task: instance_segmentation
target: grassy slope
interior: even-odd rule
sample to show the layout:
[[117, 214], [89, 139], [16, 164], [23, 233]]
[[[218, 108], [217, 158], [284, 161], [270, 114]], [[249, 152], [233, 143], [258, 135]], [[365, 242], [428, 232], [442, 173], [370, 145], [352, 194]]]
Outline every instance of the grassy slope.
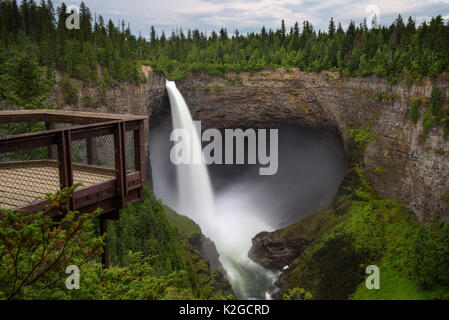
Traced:
[[193, 221], [187, 217], [176, 213], [173, 209], [165, 205], [164, 204], [164, 209], [165, 215], [170, 224], [176, 229], [179, 236], [183, 238], [188, 238], [194, 235], [201, 233], [201, 230], [197, 224]]
[[[314, 241], [292, 264], [286, 289], [292, 289], [296, 287], [304, 288], [312, 293], [313, 298], [322, 299], [336, 298], [341, 299], [416, 299], [449, 298], [449, 293], [447, 288], [437, 286], [427, 291], [420, 289], [412, 267], [414, 237], [420, 225], [413, 214], [407, 211], [404, 205], [393, 199], [382, 198], [362, 187], [358, 187], [350, 190], [339, 196], [332, 206], [316, 213], [284, 229], [278, 231], [285, 237], [304, 237]], [[368, 290], [365, 286], [365, 268], [372, 263], [380, 268], [380, 290]], [[360, 171], [358, 171], [360, 181], [357, 185], [362, 186], [366, 184]]]
[[448, 299], [448, 293], [446, 288], [442, 287], [437, 287], [430, 290], [421, 290], [416, 282], [410, 279], [404, 271], [399, 270], [399, 268], [389, 265], [388, 262], [383, 262], [380, 266], [380, 290], [368, 290], [363, 281], [359, 286], [354, 294], [351, 295], [351, 299], [358, 300], [422, 300], [444, 298]]

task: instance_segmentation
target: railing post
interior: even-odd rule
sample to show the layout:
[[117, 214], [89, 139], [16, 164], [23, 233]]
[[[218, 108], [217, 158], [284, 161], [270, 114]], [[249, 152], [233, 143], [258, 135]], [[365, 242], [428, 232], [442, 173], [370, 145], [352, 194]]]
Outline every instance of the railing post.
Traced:
[[115, 159], [115, 165], [117, 188], [117, 192], [120, 199], [120, 208], [124, 208], [126, 191], [125, 187], [126, 183], [126, 164], [124, 154], [124, 126], [123, 122], [118, 122], [114, 131], [114, 137]]
[[[139, 129], [134, 131], [134, 154], [135, 166], [136, 170], [140, 172], [140, 183], [143, 188], [145, 180], [146, 159], [145, 156], [145, 143], [144, 126], [144, 122], [142, 119], [139, 123]], [[141, 199], [143, 196], [142, 187], [139, 190], [139, 198]]]
[[[70, 129], [66, 129], [61, 131], [57, 146], [58, 152], [58, 162], [60, 185], [61, 189], [72, 186], [74, 182], [73, 180], [72, 161], [71, 142]], [[68, 210], [74, 210], [74, 201], [73, 197], [71, 197], [68, 204]]]

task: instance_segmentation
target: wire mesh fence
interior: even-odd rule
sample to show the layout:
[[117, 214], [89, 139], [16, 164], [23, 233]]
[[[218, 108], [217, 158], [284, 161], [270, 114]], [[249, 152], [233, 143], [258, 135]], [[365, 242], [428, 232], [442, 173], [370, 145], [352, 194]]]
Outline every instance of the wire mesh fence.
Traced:
[[[116, 163], [118, 148], [115, 134], [110, 133], [101, 135], [96, 134], [90, 135], [74, 135], [73, 139], [69, 139], [71, 155], [70, 169], [62, 162], [63, 156], [60, 152], [60, 142], [38, 147], [28, 143], [26, 148], [14, 148], [13, 152], [0, 152], [0, 209], [15, 209], [27, 207], [39, 201], [44, 200], [47, 193], [54, 193], [62, 187], [67, 184], [67, 177], [63, 177], [69, 170], [72, 178], [71, 183], [81, 183], [81, 188], [97, 185], [116, 179], [116, 175], [120, 167]], [[0, 123], [0, 138], [7, 140], [13, 136], [22, 134], [70, 128], [79, 124], [59, 122], [47, 123], [43, 121], [31, 122]], [[131, 130], [125, 132], [122, 142], [124, 143], [122, 153], [118, 155], [120, 160], [125, 160], [126, 174], [136, 172], [135, 131]]]
[[125, 148], [126, 162], [126, 166], [127, 172], [132, 172], [136, 171], [135, 160], [135, 149], [134, 132], [132, 131], [127, 131], [125, 134]]
[[37, 201], [44, 199], [46, 194], [56, 192], [60, 187], [58, 164], [57, 160], [52, 159], [53, 155], [48, 149], [53, 148], [57, 152], [56, 146], [49, 146], [0, 154], [0, 208], [9, 209], [14, 209], [27, 206]]

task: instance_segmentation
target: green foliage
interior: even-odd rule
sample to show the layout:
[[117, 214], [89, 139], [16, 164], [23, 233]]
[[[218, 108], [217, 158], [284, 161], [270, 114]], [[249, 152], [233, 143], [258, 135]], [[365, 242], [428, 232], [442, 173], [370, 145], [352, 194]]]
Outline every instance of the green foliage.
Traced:
[[377, 138], [377, 135], [372, 132], [370, 127], [369, 126], [362, 129], [356, 129], [358, 128], [350, 129], [350, 136], [356, 144], [366, 145], [367, 144], [371, 141]]
[[435, 119], [436, 124], [440, 124], [443, 114], [443, 113], [441, 105], [441, 94], [440, 90], [438, 86], [434, 85], [432, 88], [429, 109], [431, 110], [432, 116], [436, 118]]
[[62, 81], [62, 85], [64, 89], [65, 104], [74, 104], [78, 102], [78, 89], [75, 83], [68, 78], [66, 78]]
[[449, 224], [437, 220], [432, 223], [430, 227], [422, 225], [418, 228], [414, 241], [412, 266], [420, 286], [426, 289], [430, 289], [438, 285], [443, 285], [449, 287]]
[[443, 110], [441, 103], [441, 94], [440, 90], [438, 86], [433, 86], [429, 105], [424, 114], [422, 123], [424, 131], [419, 135], [419, 142], [423, 143], [426, 139], [430, 130], [435, 127], [441, 126], [442, 128], [444, 140], [449, 136], [449, 109]]
[[302, 288], [301, 288], [295, 287], [297, 288], [290, 289], [285, 292], [282, 297], [283, 300], [307, 300], [312, 298], [312, 294]]
[[[160, 70], [161, 58], [176, 61], [178, 70], [207, 73], [213, 75], [222, 75], [228, 72], [257, 71], [279, 67], [289, 70], [294, 67], [305, 71], [338, 70], [345, 75], [370, 75], [387, 76], [393, 84], [402, 79], [408, 82], [420, 81], [423, 75], [435, 76], [447, 70], [449, 60], [443, 44], [447, 39], [447, 32], [441, 16], [434, 17], [430, 22], [431, 28], [427, 25], [418, 26], [410, 19], [406, 29], [400, 16], [389, 28], [385, 26], [380, 29], [371, 29], [351, 23], [346, 32], [341, 29], [336, 33], [316, 32], [310, 22], [304, 21], [304, 30], [294, 29], [290, 33], [284, 32], [285, 24], [280, 29], [267, 31], [264, 27], [260, 33], [253, 33], [243, 36], [237, 31], [230, 37], [218, 37], [214, 31], [209, 37], [199, 30], [188, 30], [187, 36], [181, 32], [173, 33], [168, 40], [163, 34], [159, 39], [155, 34], [152, 40], [151, 65]], [[437, 38], [439, 45], [430, 40], [430, 33]]]
[[[313, 240], [306, 250], [292, 263], [286, 289], [303, 288], [311, 292], [315, 299], [351, 298], [356, 299], [429, 299], [449, 297], [448, 271], [449, 244], [448, 235], [449, 225], [439, 221], [429, 226], [421, 225], [404, 205], [393, 199], [383, 198], [375, 194], [364, 177], [363, 171], [356, 167], [349, 171], [333, 205], [310, 216], [289, 227], [277, 231], [285, 241], [300, 237]], [[380, 290], [368, 290], [365, 286], [364, 276], [366, 267], [373, 264], [380, 268]], [[320, 222], [320, 229], [312, 229], [308, 227], [311, 221]], [[292, 227], [299, 235], [293, 237]], [[324, 211], [329, 219], [322, 219]], [[310, 230], [306, 235], [302, 230]]]
[[144, 199], [131, 204], [120, 212], [120, 220], [109, 223], [108, 241], [110, 249], [110, 258], [112, 263], [123, 266], [127, 264], [128, 251], [141, 252], [146, 256], [150, 255], [156, 258], [151, 263], [155, 271], [161, 274], [166, 274], [178, 270], [184, 270], [186, 267], [181, 255], [181, 250], [176, 231], [168, 222], [165, 216], [164, 208], [161, 202], [155, 199], [154, 194], [146, 187]]
[[372, 123], [370, 122], [366, 127], [362, 129], [354, 128], [349, 128], [349, 135], [351, 139], [352, 143], [352, 147], [349, 155], [350, 165], [357, 167], [363, 162], [364, 153], [368, 144], [369, 143], [377, 138], [376, 134], [372, 132]]
[[410, 111], [409, 109], [411, 119], [415, 124], [419, 122], [418, 121], [421, 115], [420, 110], [419, 110], [423, 100], [422, 98], [413, 98], [411, 102], [411, 104]]
[[170, 224], [176, 229], [178, 235], [182, 238], [189, 238], [193, 236], [201, 234], [201, 230], [198, 225], [187, 217], [182, 215], [177, 214], [176, 212], [167, 206], [164, 207], [165, 216]]
[[17, 106], [22, 106], [26, 109], [37, 109], [46, 107], [45, 102], [54, 86], [54, 79], [48, 78], [44, 68], [39, 65], [33, 52], [27, 52], [23, 53], [18, 51], [12, 51], [9, 58], [4, 61], [0, 61], [0, 69], [2, 72], [0, 76], [0, 100], [8, 105]]
[[92, 265], [88, 264], [82, 267], [81, 271], [82, 279], [79, 290], [72, 290], [63, 298], [68, 299], [87, 299], [128, 300], [141, 300], [145, 299], [154, 300], [190, 299], [194, 298], [186, 271], [175, 271], [163, 276], [156, 276], [151, 264], [154, 257], [148, 256], [145, 257], [141, 252], [136, 253], [130, 252], [127, 255], [128, 264], [124, 267], [113, 266], [107, 269], [102, 269], [101, 265], [97, 264]]
[[213, 31], [208, 35], [198, 29], [173, 32], [167, 37], [163, 31], [159, 36], [152, 27], [147, 41], [143, 36], [135, 37], [122, 20], [117, 26], [110, 20], [106, 22], [100, 14], [94, 21], [90, 11], [84, 4], [80, 14], [80, 30], [65, 29], [66, 7], [63, 3], [55, 10], [51, 1], [30, 5], [17, 5], [17, 1], [5, 0], [0, 4], [0, 17], [1, 47], [6, 49], [6, 54], [11, 54], [16, 48], [20, 51], [26, 43], [31, 43], [41, 66], [45, 66], [49, 76], [57, 69], [72, 77], [97, 85], [100, 79], [98, 75], [107, 68], [112, 79], [138, 84], [144, 81], [140, 68], [141, 64], [150, 65], [154, 71], [162, 73], [171, 80], [181, 80], [191, 73], [205, 73], [216, 76], [223, 76], [228, 72], [253, 72], [280, 67], [289, 70], [296, 68], [305, 71], [338, 70], [342, 75], [359, 76], [375, 75], [389, 78], [393, 84], [402, 79], [408, 83], [422, 80], [423, 76], [434, 77], [448, 71], [449, 61], [446, 45], [448, 41], [448, 26], [440, 15], [432, 18], [429, 22], [417, 26], [410, 17], [406, 25], [400, 16], [389, 26], [383, 26], [379, 29], [369, 29], [352, 21], [345, 32], [341, 27], [336, 31], [317, 32], [309, 21], [304, 21], [302, 31], [297, 21], [291, 30], [282, 22], [280, 28], [267, 30], [264, 26], [259, 33], [253, 32], [243, 35], [236, 29], [231, 36], [224, 27], [219, 33]]
[[54, 195], [46, 195], [51, 208], [55, 208], [66, 214], [57, 222], [46, 216], [44, 211], [23, 216], [14, 211], [0, 209], [1, 217], [0, 226], [0, 299], [38, 299], [44, 297], [60, 298], [61, 291], [51, 289], [62, 283], [61, 279], [66, 277], [65, 268], [73, 264], [80, 266], [84, 264], [97, 254], [102, 253], [103, 239], [92, 235], [92, 219], [98, 212], [91, 214], [81, 214], [77, 212], [67, 212], [66, 204], [75, 187], [61, 190]]
[[186, 278], [189, 285], [185, 284], [181, 288], [187, 288], [191, 298], [212, 299], [224, 299], [232, 296], [232, 289], [221, 273], [211, 268], [208, 262], [197, 249], [190, 244], [190, 238], [201, 234], [200, 228], [192, 221], [186, 217], [179, 215], [168, 207], [164, 206], [160, 200], [155, 199], [154, 194], [146, 187], [144, 199], [131, 204], [120, 212], [120, 220], [109, 223], [108, 239], [110, 258], [112, 263], [124, 268], [130, 268], [129, 252], [140, 252], [145, 257], [149, 257], [146, 262], [152, 270], [151, 275], [164, 279], [172, 274], [179, 274]]
[[223, 88], [219, 86], [216, 86], [213, 88], [214, 92], [218, 93], [222, 93], [223, 92]]
[[368, 290], [365, 285], [365, 281], [361, 283], [354, 294], [350, 296], [352, 300], [418, 300], [441, 299], [449, 299], [449, 291], [443, 287], [437, 287], [432, 291], [421, 290], [418, 284], [409, 277], [406, 272], [396, 267], [394, 268], [387, 263], [383, 263], [380, 267], [380, 290]]
[[397, 98], [397, 95], [393, 93], [394, 94], [389, 94], [382, 91], [381, 91], [377, 93], [377, 101], [384, 104], [388, 102]]
[[374, 172], [378, 174], [384, 174], [388, 173], [388, 169], [385, 168], [381, 166], [378, 166], [374, 168]]
[[[160, 201], [156, 200], [149, 189], [145, 190], [146, 199], [133, 204], [122, 211], [120, 223], [112, 224], [109, 240], [113, 260], [118, 260], [118, 252], [123, 263], [104, 270], [99, 262], [99, 254], [103, 252], [105, 237], [96, 237], [94, 218], [98, 216], [99, 210], [91, 214], [67, 211], [67, 202], [78, 184], [71, 188], [58, 191], [55, 195], [48, 194], [46, 198], [50, 205], [48, 209], [56, 208], [63, 216], [58, 222], [46, 216], [46, 211], [24, 216], [12, 210], [0, 210], [3, 218], [0, 223], [0, 299], [192, 299], [222, 299], [233, 298], [230, 286], [221, 274], [210, 268], [208, 263], [189, 243], [186, 239], [180, 240], [174, 228], [169, 225], [164, 214], [164, 208]], [[80, 289], [68, 290], [65, 285], [65, 281], [68, 276], [65, 271], [68, 265], [77, 265], [80, 269]], [[171, 216], [178, 221], [184, 221], [172, 211]], [[123, 242], [122, 246], [118, 247], [118, 242]]]

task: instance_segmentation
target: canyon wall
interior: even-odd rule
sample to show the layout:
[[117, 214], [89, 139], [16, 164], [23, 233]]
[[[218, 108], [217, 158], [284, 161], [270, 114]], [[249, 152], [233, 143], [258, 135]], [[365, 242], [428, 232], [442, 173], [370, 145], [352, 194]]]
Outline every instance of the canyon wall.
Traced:
[[[177, 84], [190, 108], [194, 119], [203, 121], [203, 127], [261, 127], [281, 123], [298, 124], [319, 130], [326, 129], [334, 130], [342, 137], [345, 147], [349, 147], [350, 128], [364, 128], [370, 123], [377, 138], [368, 144], [364, 157], [368, 177], [377, 191], [382, 195], [394, 197], [402, 202], [422, 220], [426, 217], [438, 215], [449, 221], [448, 207], [441, 199], [442, 195], [449, 194], [449, 141], [444, 139], [441, 128], [432, 129], [426, 140], [420, 142], [419, 135], [423, 130], [421, 120], [415, 125], [407, 114], [411, 97], [430, 97], [432, 85], [437, 84], [441, 89], [444, 109], [448, 107], [449, 81], [445, 79], [425, 80], [419, 85], [392, 84], [386, 80], [374, 77], [354, 78], [342, 78], [335, 72], [310, 73], [295, 71], [272, 70], [256, 73], [230, 74], [223, 78], [204, 75], [192, 75]], [[149, 123], [168, 120], [170, 111], [165, 89], [165, 80], [163, 76], [154, 73], [146, 66], [147, 81], [139, 86], [123, 85], [107, 91], [107, 106], [89, 105], [83, 97], [94, 94], [89, 87], [80, 89], [80, 102], [76, 105], [68, 105], [63, 107], [78, 110], [97, 110], [103, 112], [142, 114], [151, 116]], [[63, 103], [62, 90], [55, 90], [51, 100]], [[422, 105], [421, 113], [427, 108]]]

